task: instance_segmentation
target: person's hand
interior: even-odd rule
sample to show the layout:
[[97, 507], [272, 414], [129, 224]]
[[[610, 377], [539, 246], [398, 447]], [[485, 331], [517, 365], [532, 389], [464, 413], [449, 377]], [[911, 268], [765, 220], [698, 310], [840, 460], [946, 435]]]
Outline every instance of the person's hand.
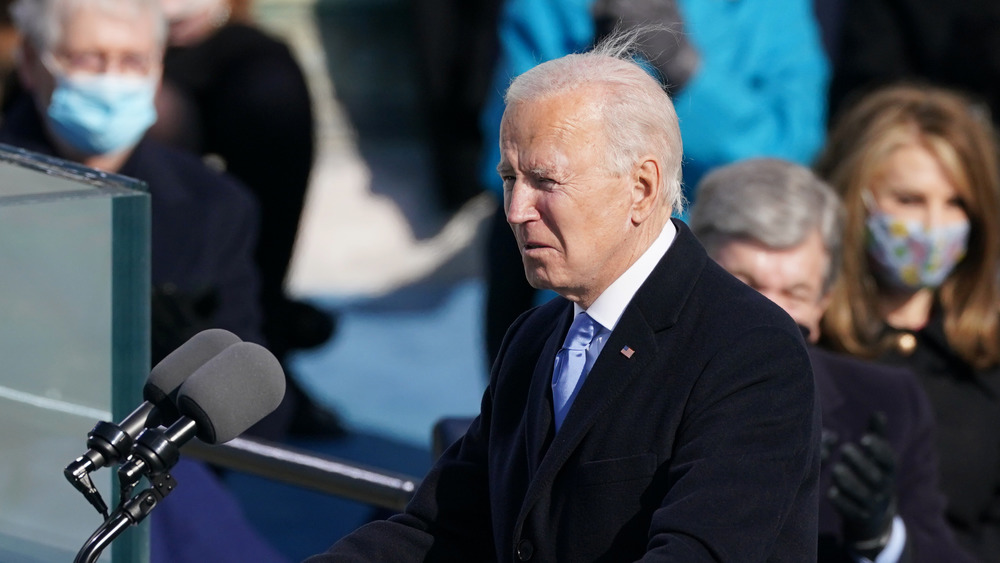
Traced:
[[880, 411], [871, 416], [868, 430], [857, 444], [849, 442], [840, 447], [841, 457], [832, 470], [833, 484], [827, 495], [844, 521], [844, 538], [848, 546], [858, 554], [872, 559], [884, 549], [891, 534], [893, 519], [896, 513], [894, 453], [886, 438], [886, 415]]
[[212, 327], [211, 319], [218, 307], [219, 298], [217, 290], [210, 288], [192, 292], [179, 291], [172, 283], [153, 287], [151, 295], [151, 357], [154, 364], [199, 332]]
[[591, 8], [598, 40], [618, 29], [644, 28], [637, 39], [642, 55], [662, 74], [665, 83], [672, 92], [681, 89], [695, 73], [699, 64], [699, 55], [688, 39], [684, 29], [683, 20], [675, 0], [597, 0]]

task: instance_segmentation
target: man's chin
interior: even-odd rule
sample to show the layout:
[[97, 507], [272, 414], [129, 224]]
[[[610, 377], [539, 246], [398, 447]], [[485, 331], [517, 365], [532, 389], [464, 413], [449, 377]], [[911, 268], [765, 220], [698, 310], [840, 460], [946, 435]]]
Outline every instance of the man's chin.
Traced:
[[525, 276], [529, 285], [538, 290], [552, 290], [554, 288], [549, 279], [545, 274], [545, 273], [533, 268], [525, 267]]

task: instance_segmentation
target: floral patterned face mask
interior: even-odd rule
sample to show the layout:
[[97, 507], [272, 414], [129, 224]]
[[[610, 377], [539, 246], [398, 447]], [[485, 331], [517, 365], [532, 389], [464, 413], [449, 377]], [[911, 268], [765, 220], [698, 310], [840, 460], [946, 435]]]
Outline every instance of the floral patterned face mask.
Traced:
[[894, 288], [911, 290], [939, 287], [966, 254], [970, 226], [968, 220], [925, 230], [922, 222], [900, 219], [869, 207], [869, 215], [866, 221], [867, 231], [867, 250], [876, 274], [880, 281]]

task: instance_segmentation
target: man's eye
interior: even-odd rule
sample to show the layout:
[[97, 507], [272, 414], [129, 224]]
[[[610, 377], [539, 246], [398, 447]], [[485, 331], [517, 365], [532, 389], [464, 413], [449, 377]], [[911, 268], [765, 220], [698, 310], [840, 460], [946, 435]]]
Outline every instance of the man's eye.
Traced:
[[152, 70], [156, 60], [151, 57], [135, 54], [131, 54], [122, 58], [121, 63], [121, 71], [126, 74], [143, 75], [148, 75]]
[[101, 72], [103, 65], [103, 60], [100, 55], [92, 53], [78, 53], [67, 56], [68, 67], [73, 70], [92, 72]]

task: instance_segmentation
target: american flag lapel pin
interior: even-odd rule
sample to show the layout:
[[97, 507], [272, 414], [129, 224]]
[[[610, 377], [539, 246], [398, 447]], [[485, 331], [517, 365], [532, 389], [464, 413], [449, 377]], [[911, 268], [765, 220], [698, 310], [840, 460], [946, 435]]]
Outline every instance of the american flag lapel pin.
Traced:
[[632, 357], [635, 352], [633, 349], [626, 345], [621, 349], [620, 353], [624, 356], [629, 359]]

